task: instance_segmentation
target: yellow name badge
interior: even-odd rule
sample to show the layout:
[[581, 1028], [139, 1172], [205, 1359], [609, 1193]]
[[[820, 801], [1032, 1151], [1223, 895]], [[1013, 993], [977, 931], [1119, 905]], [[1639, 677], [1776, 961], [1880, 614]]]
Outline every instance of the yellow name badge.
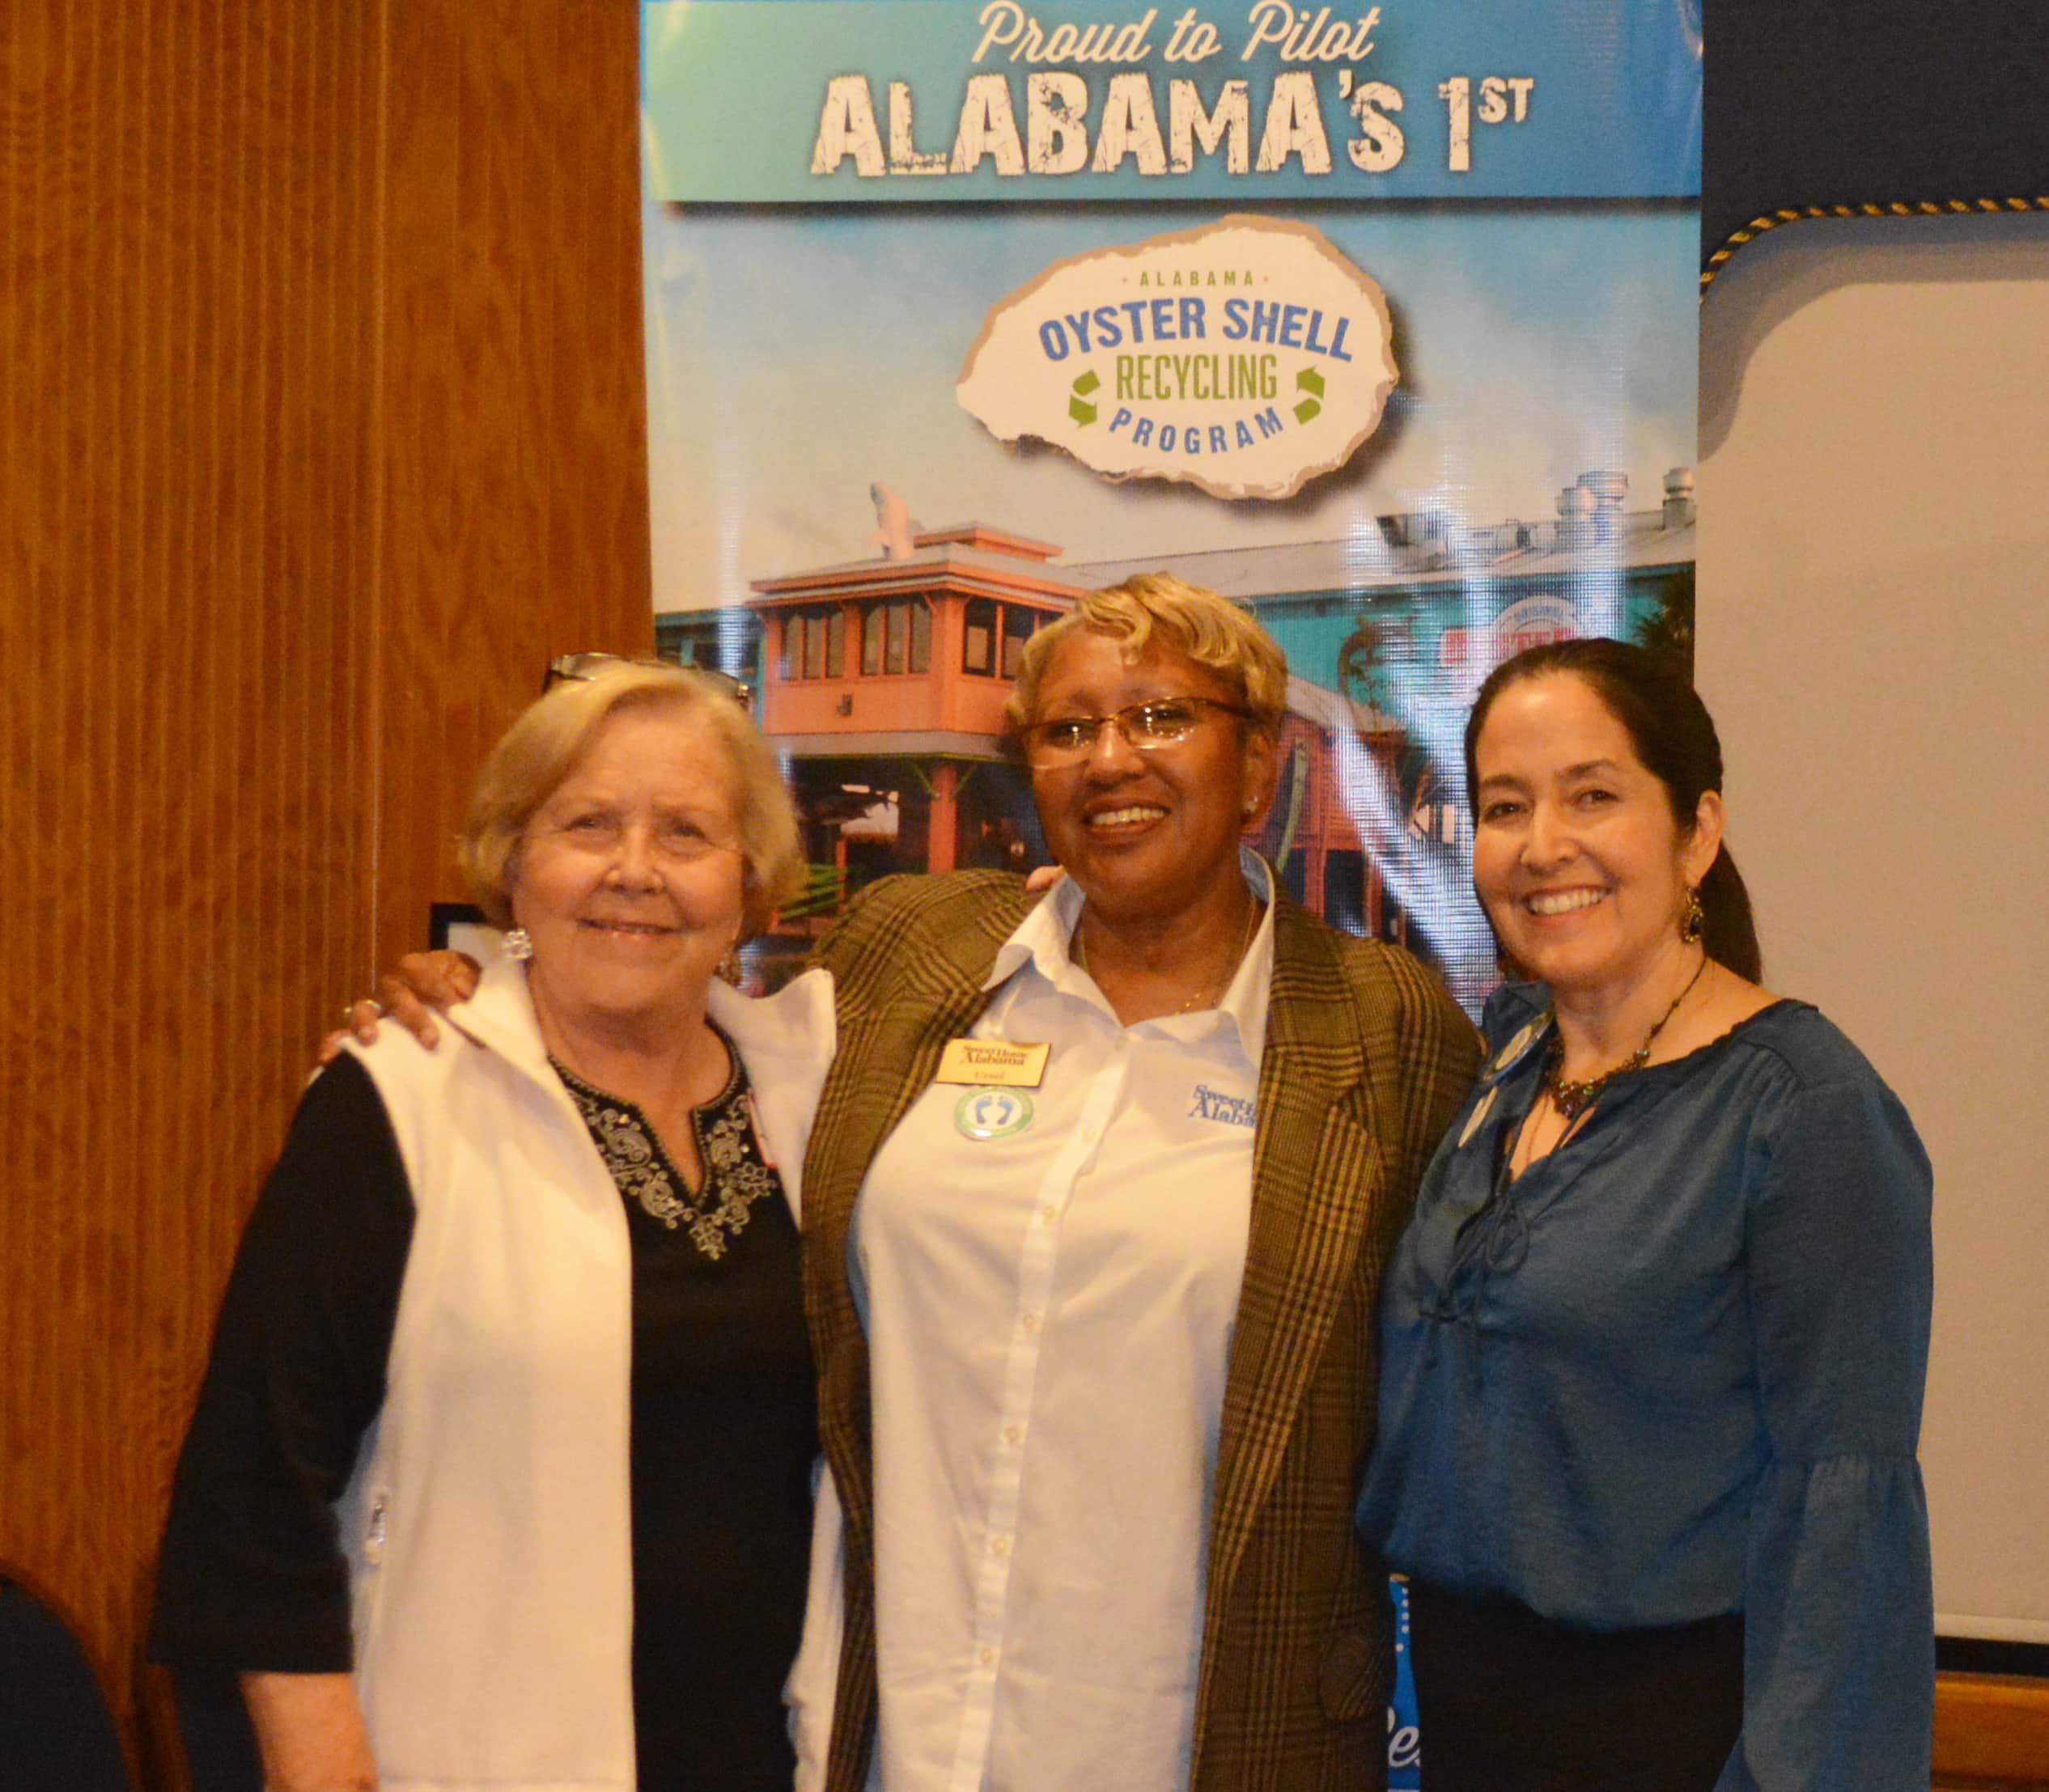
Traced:
[[1050, 1055], [1050, 1043], [1028, 1044], [957, 1038], [947, 1043], [935, 1080], [940, 1083], [985, 1087], [1038, 1087]]

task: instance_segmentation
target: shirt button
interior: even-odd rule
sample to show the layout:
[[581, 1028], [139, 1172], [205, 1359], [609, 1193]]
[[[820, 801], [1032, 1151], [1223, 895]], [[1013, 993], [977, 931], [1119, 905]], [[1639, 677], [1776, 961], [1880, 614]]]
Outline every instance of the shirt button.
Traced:
[[990, 1546], [991, 1554], [999, 1558], [1006, 1558], [1010, 1555], [1012, 1546], [1012, 1539], [1006, 1536], [999, 1536], [991, 1540]]
[[1013, 1423], [1005, 1427], [1003, 1434], [1005, 1442], [1014, 1447], [1020, 1445], [1024, 1436], [1023, 1426]]
[[1022, 1329], [1028, 1336], [1037, 1333], [1041, 1322], [1041, 1316], [1035, 1312], [1027, 1312], [1022, 1315], [1020, 1323]]
[[1037, 1209], [1037, 1218], [1040, 1223], [1049, 1226], [1054, 1222], [1056, 1209], [1051, 1204], [1043, 1204]]
[[980, 1664], [986, 1667], [993, 1664], [996, 1659], [997, 1651], [992, 1646], [982, 1645], [978, 1651], [978, 1659]]

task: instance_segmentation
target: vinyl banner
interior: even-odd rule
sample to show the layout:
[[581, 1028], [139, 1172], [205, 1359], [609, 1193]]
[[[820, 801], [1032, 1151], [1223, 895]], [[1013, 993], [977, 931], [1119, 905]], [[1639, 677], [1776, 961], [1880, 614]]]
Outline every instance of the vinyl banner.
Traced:
[[[1291, 671], [1279, 795], [1253, 839], [1293, 896], [1337, 925], [1399, 943], [1436, 967], [1474, 1013], [1495, 975], [1491, 942], [1470, 892], [1461, 729], [1474, 687], [1497, 661], [1535, 642], [1604, 633], [1691, 656], [1701, 49], [1697, 0], [1405, 0], [1361, 9], [1257, 0], [1148, 6], [965, 0], [647, 0], [643, 9], [646, 302], [656, 631], [664, 648], [744, 678], [797, 790], [812, 876], [752, 965], [771, 981], [865, 881], [889, 872], [1042, 863], [1027, 777], [1006, 743], [1003, 704], [1029, 637], [1089, 589], [1162, 569], [1249, 604], [1287, 652]], [[1420, 1752], [1398, 1585], [1398, 1684], [1387, 1728], [1390, 1786], [1415, 1786]]]
[[799, 791], [812, 881], [765, 949], [794, 955], [863, 882], [888, 871], [1040, 863], [1044, 850], [1001, 712], [1024, 642], [1086, 590], [1162, 569], [1248, 604], [1287, 651], [1292, 674], [1279, 796], [1254, 840], [1293, 896], [1336, 924], [1406, 944], [1475, 1008], [1494, 975], [1491, 945], [1470, 891], [1460, 728], [1475, 684], [1498, 659], [1530, 642], [1584, 633], [1635, 637], [1691, 655], [1701, 49], [1697, 0], [1433, 0], [1349, 8], [1259, 0], [1149, 6], [964, 0], [649, 0], [643, 7], [646, 291], [655, 606], [664, 646], [745, 677]]

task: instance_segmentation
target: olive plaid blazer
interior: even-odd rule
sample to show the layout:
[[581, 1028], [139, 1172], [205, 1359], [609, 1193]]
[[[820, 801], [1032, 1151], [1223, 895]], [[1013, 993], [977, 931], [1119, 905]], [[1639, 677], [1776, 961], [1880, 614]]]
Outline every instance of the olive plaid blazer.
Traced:
[[[1431, 1152], [1476, 1073], [1479, 1044], [1474, 1028], [1433, 976], [1400, 951], [1338, 934], [1282, 897], [1276, 905], [1274, 974], [1259, 1091], [1249, 1256], [1231, 1349], [1213, 1502], [1191, 1786], [1202, 1791], [1368, 1792], [1385, 1784], [1385, 1709], [1394, 1660], [1385, 1569], [1355, 1538], [1352, 1506], [1375, 1428], [1377, 1283]], [[839, 1044], [805, 1158], [804, 1289], [820, 1382], [821, 1441], [846, 1512], [846, 1624], [826, 1783], [831, 1792], [861, 1792], [875, 1735], [876, 1688], [868, 1355], [848, 1283], [848, 1230], [856, 1197], [875, 1152], [935, 1074], [943, 1047], [980, 1016], [994, 955], [1036, 900], [1006, 873], [885, 879], [865, 891], [819, 954], [835, 977]]]

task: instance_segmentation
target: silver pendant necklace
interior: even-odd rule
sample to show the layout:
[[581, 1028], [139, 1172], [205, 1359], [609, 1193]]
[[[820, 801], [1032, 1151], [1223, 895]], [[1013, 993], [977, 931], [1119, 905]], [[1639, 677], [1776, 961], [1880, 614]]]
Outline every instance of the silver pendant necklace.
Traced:
[[[1249, 900], [1246, 921], [1238, 947], [1220, 980], [1199, 988], [1195, 995], [1172, 1011], [1175, 1015], [1188, 1014], [1215, 1004], [1228, 988], [1248, 951], [1260, 912], [1259, 902], [1254, 899]], [[1079, 916], [1071, 935], [1071, 960], [1077, 968], [1088, 973], [1085, 943]]]

